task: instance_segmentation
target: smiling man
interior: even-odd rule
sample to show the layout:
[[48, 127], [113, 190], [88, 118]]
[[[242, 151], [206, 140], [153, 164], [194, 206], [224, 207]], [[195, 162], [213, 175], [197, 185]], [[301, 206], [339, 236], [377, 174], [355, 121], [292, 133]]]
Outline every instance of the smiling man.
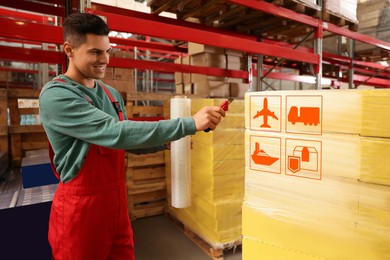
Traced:
[[69, 65], [66, 73], [58, 76], [44, 86], [40, 95], [40, 117], [50, 144], [49, 149], [53, 169], [60, 181], [53, 200], [49, 223], [49, 242], [52, 248], [53, 259], [94, 260], [118, 259], [134, 260], [134, 241], [127, 208], [127, 195], [124, 159], [125, 151], [158, 151], [165, 148], [164, 144], [209, 128], [214, 130], [225, 113], [222, 108], [215, 106], [203, 108], [192, 117], [154, 122], [136, 122], [127, 120], [122, 98], [116, 90], [100, 81], [104, 76], [111, 48], [108, 35], [109, 29], [106, 23], [99, 17], [93, 14], [78, 13], [68, 16], [64, 21], [64, 40], [63, 49], [69, 60]]

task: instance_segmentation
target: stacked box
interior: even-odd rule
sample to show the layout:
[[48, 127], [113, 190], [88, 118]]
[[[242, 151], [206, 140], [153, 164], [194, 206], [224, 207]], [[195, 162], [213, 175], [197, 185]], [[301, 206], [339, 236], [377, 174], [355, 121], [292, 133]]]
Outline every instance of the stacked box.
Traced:
[[[228, 244], [235, 243], [241, 240], [241, 210], [244, 188], [244, 104], [243, 100], [235, 100], [229, 106], [229, 110], [215, 131], [205, 132], [199, 132], [192, 137], [191, 163], [192, 185], [192, 200], [191, 207], [184, 209], [176, 209], [169, 206], [169, 211], [181, 222], [189, 229], [214, 248], [221, 248]], [[218, 105], [224, 101], [223, 99], [192, 99], [192, 113], [195, 113], [205, 106], [214, 105]], [[168, 190], [168, 194], [170, 189], [170, 171], [167, 167]]]
[[246, 94], [245, 175], [245, 198], [243, 208], [243, 259], [257, 259], [262, 256], [275, 259], [389, 259], [390, 251], [387, 246], [390, 242], [390, 205], [386, 202], [390, 197], [390, 175], [388, 171], [390, 164], [385, 157], [390, 148], [390, 117], [386, 111], [390, 98], [388, 90], [348, 90], [344, 91], [305, 91], [255, 92]]
[[[207, 97], [220, 98], [233, 96], [234, 97], [243, 98], [245, 93], [248, 88], [248, 84], [243, 84], [243, 79], [218, 76], [213, 76], [195, 73], [179, 73], [175, 73], [176, 93], [179, 94], [193, 94], [202, 97]], [[240, 51], [226, 49], [200, 44], [190, 42], [188, 45], [188, 56], [181, 58], [175, 60], [175, 63], [188, 65], [208, 67], [232, 70], [246, 70], [244, 53]]]
[[[390, 40], [390, 35], [389, 33], [390, 25], [387, 19], [388, 19], [390, 10], [390, 3], [382, 0], [369, 0], [365, 1], [361, 1], [358, 3], [357, 14], [357, 18], [359, 22], [358, 32], [375, 38], [389, 42]], [[355, 41], [354, 44], [356, 52], [368, 51], [374, 49], [374, 46], [360, 42], [361, 41]]]
[[355, 23], [358, 23], [357, 16], [357, 5], [358, 1], [356, 0], [325, 0], [324, 3], [324, 9], [330, 13], [334, 14], [335, 16], [344, 18]]

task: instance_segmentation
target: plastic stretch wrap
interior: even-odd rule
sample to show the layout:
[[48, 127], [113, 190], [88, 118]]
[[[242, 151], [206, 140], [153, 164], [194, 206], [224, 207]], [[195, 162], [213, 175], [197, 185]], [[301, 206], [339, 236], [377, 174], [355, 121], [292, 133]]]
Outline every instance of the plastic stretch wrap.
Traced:
[[302, 91], [258, 92], [248, 93], [246, 97], [245, 170], [245, 193], [243, 211], [243, 259], [257, 259], [261, 256], [278, 259], [390, 259], [390, 249], [390, 179], [388, 153], [390, 149], [390, 90], [348, 90], [346, 91]]
[[326, 10], [334, 14], [339, 17], [344, 17], [353, 22], [357, 23], [357, 0], [325, 0], [325, 6]]
[[303, 4], [316, 9], [319, 10], [321, 10], [321, 8], [318, 4], [317, 6], [317, 0], [294, 0], [294, 1], [299, 3], [303, 3]]
[[[188, 228], [209, 244], [217, 248], [225, 248], [235, 243], [241, 239], [241, 209], [244, 192], [244, 172], [245, 168], [244, 155], [244, 100], [234, 100], [229, 106], [226, 116], [217, 127], [216, 131], [204, 132], [198, 132], [192, 138], [191, 162], [192, 186], [192, 202], [191, 207], [184, 209], [169, 208], [170, 212]], [[192, 114], [206, 106], [219, 105], [226, 99], [193, 99], [191, 103]], [[168, 182], [171, 177], [167, 176]]]
[[[178, 208], [185, 208], [191, 206], [191, 137], [187, 136], [171, 143], [171, 169], [172, 173], [171, 188], [171, 206]], [[173, 119], [181, 117], [187, 117], [191, 116], [191, 100], [184, 97], [179, 97], [171, 99], [171, 118]]]

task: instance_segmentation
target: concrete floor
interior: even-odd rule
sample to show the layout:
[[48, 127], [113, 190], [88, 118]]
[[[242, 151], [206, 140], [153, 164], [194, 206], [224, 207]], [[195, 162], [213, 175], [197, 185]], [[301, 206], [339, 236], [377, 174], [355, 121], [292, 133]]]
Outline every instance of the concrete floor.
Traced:
[[[135, 252], [136, 260], [186, 260], [208, 260], [212, 259], [193, 242], [183, 234], [182, 230], [165, 215], [156, 216], [138, 219], [132, 222], [133, 229], [135, 237]], [[242, 258], [241, 249], [239, 248], [234, 253], [231, 251], [227, 251], [224, 255], [224, 259], [229, 260], [241, 260]]]

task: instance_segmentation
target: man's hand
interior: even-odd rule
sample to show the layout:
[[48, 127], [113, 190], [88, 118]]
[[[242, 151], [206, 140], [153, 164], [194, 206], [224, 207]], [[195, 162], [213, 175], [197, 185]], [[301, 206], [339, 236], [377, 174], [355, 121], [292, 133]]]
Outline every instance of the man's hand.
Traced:
[[205, 107], [199, 111], [193, 116], [195, 123], [196, 129], [197, 131], [201, 131], [209, 128], [213, 131], [220, 122], [223, 116], [224, 118], [225, 116], [225, 112], [221, 107], [217, 106], [207, 106], [209, 107]]

